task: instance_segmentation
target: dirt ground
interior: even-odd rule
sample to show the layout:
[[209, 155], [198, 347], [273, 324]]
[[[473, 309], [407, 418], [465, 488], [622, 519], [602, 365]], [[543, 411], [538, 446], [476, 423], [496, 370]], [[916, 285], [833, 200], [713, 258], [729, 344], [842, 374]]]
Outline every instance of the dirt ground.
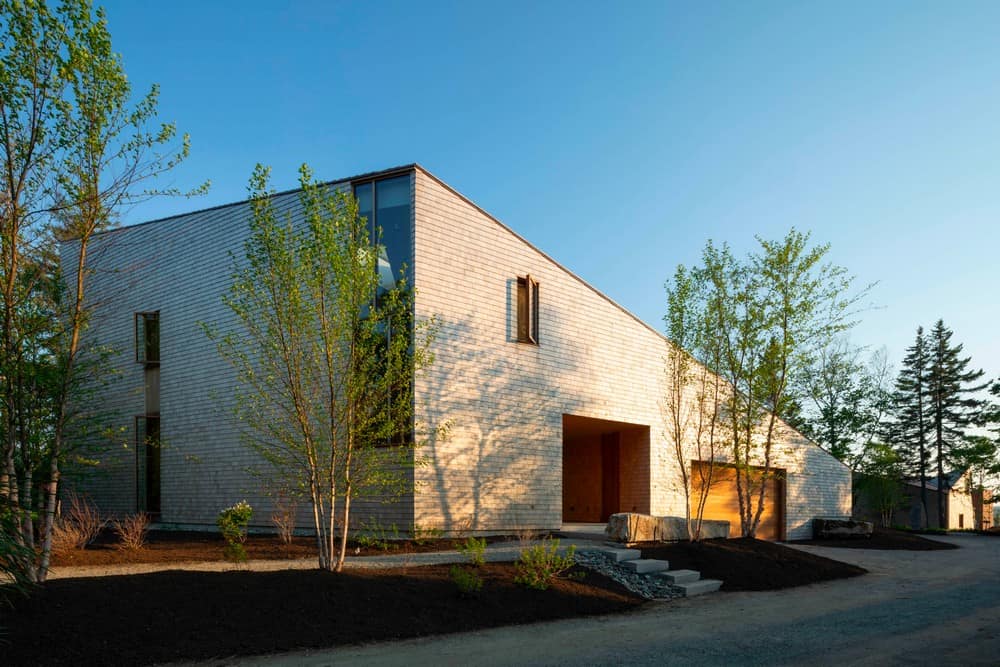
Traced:
[[775, 590], [865, 574], [866, 569], [770, 542], [747, 538], [708, 540], [696, 543], [684, 542], [662, 545], [642, 547], [642, 557], [669, 560], [671, 569], [689, 569], [699, 571], [703, 578], [721, 579], [723, 591], [752, 591]]
[[864, 576], [768, 592], [736, 592], [723, 595], [710, 595], [646, 606], [634, 614], [562, 621], [529, 627], [507, 627], [473, 633], [320, 651], [302, 652], [237, 661], [241, 667], [309, 667], [362, 665], [366, 667], [475, 664], [481, 667], [508, 665], [663, 665], [669, 655], [669, 665], [812, 665], [838, 667], [845, 665], [962, 665], [997, 665], [1000, 639], [1000, 540], [970, 535], [932, 538], [959, 545], [961, 549], [930, 551], [843, 550], [812, 546], [794, 547], [813, 554], [843, 559], [870, 571]]
[[813, 540], [803, 540], [792, 542], [794, 544], [821, 546], [836, 548], [890, 550], [909, 550], [920, 551], [954, 549], [958, 547], [954, 544], [927, 538], [911, 532], [881, 528], [875, 530], [870, 538], [864, 538]]
[[[211, 573], [174, 570], [152, 574], [53, 580], [26, 599], [16, 600], [14, 609], [0, 609], [0, 622], [10, 643], [0, 650], [2, 665], [139, 665], [170, 661], [210, 659], [469, 631], [497, 626], [634, 610], [645, 603], [611, 580], [584, 570], [582, 580], [559, 580], [547, 591], [536, 591], [513, 583], [514, 565], [489, 563], [480, 569], [485, 586], [475, 599], [461, 596], [445, 565], [385, 570], [353, 570], [338, 574], [314, 570], [286, 570], [274, 572], [235, 571]], [[61, 628], [54, 642], [51, 628]]]

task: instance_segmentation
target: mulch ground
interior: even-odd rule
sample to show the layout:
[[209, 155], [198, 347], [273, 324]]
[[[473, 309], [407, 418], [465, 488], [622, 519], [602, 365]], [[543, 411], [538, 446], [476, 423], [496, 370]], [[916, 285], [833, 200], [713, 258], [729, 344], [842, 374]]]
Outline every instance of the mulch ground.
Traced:
[[[52, 567], [67, 566], [110, 565], [134, 563], [154, 564], [224, 560], [223, 553], [226, 544], [220, 534], [207, 532], [151, 531], [145, 546], [136, 552], [119, 550], [115, 536], [106, 534], [83, 550], [73, 549], [53, 555]], [[317, 556], [315, 537], [295, 537], [290, 545], [285, 545], [274, 535], [250, 535], [244, 545], [250, 560], [275, 560], [313, 558]], [[458, 540], [453, 537], [422, 540], [393, 540], [380, 547], [365, 546], [349, 541], [348, 556], [361, 556], [416, 553], [453, 550]], [[504, 541], [505, 537], [489, 537], [486, 542]]]
[[754, 591], [775, 590], [865, 574], [865, 569], [770, 542], [748, 538], [738, 538], [641, 546], [642, 557], [668, 560], [672, 569], [689, 569], [699, 571], [704, 579], [722, 579], [722, 591]]
[[828, 547], [843, 548], [887, 550], [906, 550], [923, 551], [953, 549], [958, 548], [955, 544], [947, 543], [926, 538], [911, 532], [889, 529], [876, 529], [870, 538], [831, 539], [819, 540], [801, 540], [793, 543]]
[[229, 571], [218, 573], [171, 571], [140, 575], [54, 580], [35, 590], [29, 598], [15, 600], [14, 609], [0, 609], [0, 626], [9, 645], [0, 646], [0, 663], [7, 665], [137, 665], [180, 660], [199, 660], [391, 640], [590, 615], [624, 612], [645, 604], [618, 584], [588, 570], [581, 581], [559, 580], [547, 591], [536, 591], [513, 583], [513, 564], [490, 563], [480, 568], [485, 584], [477, 598], [463, 598], [449, 576], [449, 566], [428, 566], [389, 570], [351, 570], [338, 574], [309, 569], [266, 572]]

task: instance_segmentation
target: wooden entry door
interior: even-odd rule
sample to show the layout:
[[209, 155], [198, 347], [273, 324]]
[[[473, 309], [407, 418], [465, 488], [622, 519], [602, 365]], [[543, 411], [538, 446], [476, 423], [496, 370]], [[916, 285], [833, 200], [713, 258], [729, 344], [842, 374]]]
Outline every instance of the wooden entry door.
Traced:
[[602, 486], [601, 507], [601, 522], [607, 522], [611, 514], [618, 513], [620, 505], [620, 432], [601, 434], [601, 482]]

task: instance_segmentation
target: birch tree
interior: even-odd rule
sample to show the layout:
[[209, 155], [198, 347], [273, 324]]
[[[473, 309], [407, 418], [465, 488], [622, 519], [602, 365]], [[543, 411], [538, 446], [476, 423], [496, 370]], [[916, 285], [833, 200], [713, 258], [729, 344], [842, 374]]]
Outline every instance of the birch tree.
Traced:
[[344, 562], [353, 500], [362, 497], [392, 498], [407, 489], [406, 469], [416, 463], [412, 392], [414, 374], [430, 363], [433, 322], [412, 320], [413, 294], [402, 275], [394, 289], [381, 289], [377, 269], [380, 246], [351, 194], [315, 183], [307, 166], [300, 169], [299, 213], [280, 214], [275, 210], [269, 187], [269, 169], [258, 165], [250, 181], [251, 232], [242, 257], [234, 258], [233, 284], [223, 300], [238, 322], [236, 330], [218, 339], [220, 352], [234, 365], [241, 385], [236, 398], [236, 414], [246, 428], [246, 443], [267, 465], [264, 473], [287, 488], [300, 489], [310, 501], [321, 569], [341, 571]]
[[[39, 581], [46, 579], [62, 468], [68, 454], [84, 443], [82, 426], [90, 410], [80, 393], [101, 362], [98, 350], [87, 350], [83, 340], [90, 309], [87, 303], [88, 249], [94, 235], [115, 225], [120, 208], [157, 194], [179, 194], [174, 190], [158, 190], [144, 183], [174, 167], [189, 154], [187, 137], [178, 138], [174, 125], [157, 122], [157, 87], [135, 101], [120, 56], [113, 51], [105, 14], [86, 0], [65, 0], [53, 9], [40, 0], [0, 0], [0, 168], [3, 172], [0, 190], [0, 352], [3, 436], [0, 453], [0, 499], [19, 517], [19, 542], [40, 552], [31, 577]], [[71, 266], [57, 267], [57, 242], [72, 239], [75, 254]], [[61, 272], [71, 284], [63, 285]]]
[[[671, 344], [666, 357], [666, 393], [663, 403], [667, 437], [673, 444], [673, 451], [679, 467], [685, 502], [685, 515], [688, 540], [700, 541], [705, 508], [714, 479], [716, 458], [722, 453], [726, 441], [725, 424], [720, 411], [724, 381], [704, 364], [698, 362], [688, 350], [699, 350], [715, 363], [719, 362], [719, 349], [710, 334], [710, 326], [700, 299], [699, 284], [684, 267], [678, 267], [672, 280], [666, 284], [668, 309], [665, 319]], [[692, 459], [697, 460], [701, 465], [693, 465]]]
[[849, 328], [854, 307], [868, 288], [852, 293], [852, 279], [844, 269], [824, 262], [829, 245], [810, 246], [809, 235], [792, 229], [782, 240], [772, 241], [758, 238], [759, 249], [741, 260], [725, 244], [721, 248], [708, 241], [703, 252], [701, 265], [691, 269], [705, 316], [704, 336], [693, 346], [694, 356], [725, 381], [722, 410], [727, 423], [728, 455], [735, 468], [742, 535], [753, 538], [760, 523], [765, 504], [767, 481], [777, 475], [773, 467], [773, 447], [783, 428], [779, 415], [788, 411], [795, 398], [792, 381], [835, 336]]

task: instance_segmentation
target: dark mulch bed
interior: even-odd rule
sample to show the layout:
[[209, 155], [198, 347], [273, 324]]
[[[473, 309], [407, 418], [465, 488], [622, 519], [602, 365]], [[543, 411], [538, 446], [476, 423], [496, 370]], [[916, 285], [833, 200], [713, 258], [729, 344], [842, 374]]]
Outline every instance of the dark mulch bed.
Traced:
[[172, 571], [141, 575], [52, 580], [26, 598], [15, 600], [15, 609], [0, 609], [0, 627], [6, 627], [7, 645], [0, 647], [0, 663], [7, 665], [105, 664], [134, 665], [183, 660], [198, 660], [389, 640], [572, 617], [629, 611], [644, 603], [614, 582], [588, 570], [581, 581], [559, 580], [547, 591], [531, 590], [513, 583], [514, 565], [497, 563], [480, 568], [486, 583], [476, 599], [463, 598], [449, 577], [447, 565], [388, 570], [350, 570], [340, 575], [316, 570], [211, 573]]
[[700, 572], [704, 579], [722, 579], [722, 591], [752, 591], [775, 590], [865, 574], [867, 570], [856, 566], [821, 557], [775, 543], [749, 538], [738, 538], [642, 546], [642, 557], [669, 560], [671, 569], [692, 569]]
[[[223, 552], [226, 543], [218, 533], [185, 531], [151, 531], [142, 550], [134, 551], [122, 551], [117, 548], [117, 538], [107, 533], [83, 550], [71, 550], [53, 555], [53, 566], [113, 565], [127, 563], [170, 563], [223, 560]], [[245, 544], [249, 559], [275, 560], [317, 557], [315, 537], [295, 537], [290, 545], [284, 545], [277, 536], [270, 535], [250, 535]], [[416, 553], [453, 550], [458, 540], [454, 538], [437, 538], [415, 541], [411, 539], [391, 540], [381, 547], [363, 546], [349, 541], [348, 556], [365, 556]], [[487, 542], [504, 541], [506, 537], [488, 537]]]
[[912, 532], [890, 529], [876, 529], [870, 538], [863, 538], [814, 540], [801, 540], [793, 543], [818, 546], [843, 548], [889, 550], [911, 550], [922, 551], [952, 549], [959, 548], [954, 544], [928, 539]]

